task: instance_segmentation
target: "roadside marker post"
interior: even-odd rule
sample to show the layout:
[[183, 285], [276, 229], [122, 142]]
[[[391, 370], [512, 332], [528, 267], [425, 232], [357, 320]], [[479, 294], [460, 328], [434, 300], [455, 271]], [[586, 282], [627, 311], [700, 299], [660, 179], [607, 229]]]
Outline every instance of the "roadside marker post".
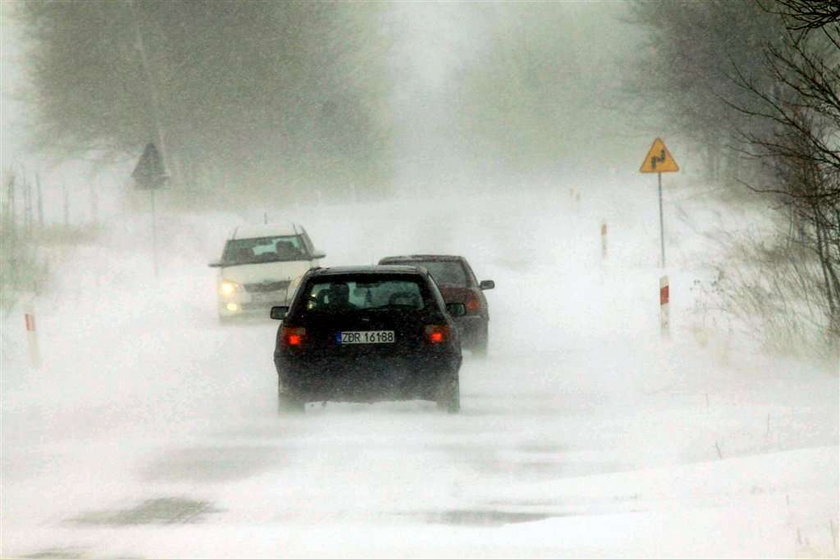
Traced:
[[601, 234], [601, 250], [602, 260], [606, 260], [607, 256], [607, 222], [602, 222], [600, 230]]
[[25, 326], [27, 332], [28, 346], [31, 366], [36, 369], [40, 368], [41, 362], [37, 334], [35, 316], [34, 305], [31, 301], [25, 304], [25, 312], [24, 316]]
[[661, 333], [663, 338], [670, 338], [670, 332], [669, 303], [670, 296], [669, 280], [667, 275], [660, 277], [660, 287], [659, 291], [660, 295], [660, 319]]
[[580, 192], [577, 187], [571, 187], [569, 191], [570, 197], [572, 204], [574, 210], [579, 210], [579, 206], [581, 198]]
[[656, 137], [640, 169], [640, 173], [657, 173], [658, 177], [659, 209], [660, 233], [661, 255], [661, 268], [666, 268], [664, 232], [664, 223], [662, 203], [662, 181], [661, 176], [663, 172], [679, 172], [679, 167], [662, 140]]

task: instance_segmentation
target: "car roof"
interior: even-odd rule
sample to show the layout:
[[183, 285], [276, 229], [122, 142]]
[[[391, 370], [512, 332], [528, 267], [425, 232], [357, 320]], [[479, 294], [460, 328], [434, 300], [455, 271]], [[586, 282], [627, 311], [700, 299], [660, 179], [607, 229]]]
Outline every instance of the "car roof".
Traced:
[[233, 232], [230, 239], [243, 239], [278, 236], [289, 236], [301, 234], [304, 229], [299, 225], [291, 223], [270, 223], [254, 225], [250, 224], [237, 227]]
[[380, 262], [386, 261], [389, 263], [395, 263], [403, 261], [407, 262], [416, 261], [440, 261], [444, 262], [449, 261], [463, 261], [467, 260], [463, 256], [453, 255], [431, 254], [417, 254], [413, 255], [388, 256], [381, 258]]
[[339, 266], [319, 268], [314, 268], [309, 271], [311, 277], [316, 277], [336, 275], [361, 274], [383, 275], [392, 274], [403, 274], [426, 275], [426, 271], [417, 266], [401, 265], [366, 265], [362, 266]]

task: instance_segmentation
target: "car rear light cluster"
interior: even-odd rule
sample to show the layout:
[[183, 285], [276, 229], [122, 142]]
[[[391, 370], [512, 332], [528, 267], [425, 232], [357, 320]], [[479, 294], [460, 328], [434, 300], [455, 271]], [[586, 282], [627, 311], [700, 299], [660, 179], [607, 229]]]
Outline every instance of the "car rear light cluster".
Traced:
[[467, 314], [475, 314], [480, 311], [482, 306], [480, 297], [476, 293], [469, 291], [466, 296], [464, 304], [466, 308]]
[[447, 342], [450, 338], [451, 334], [449, 326], [445, 325], [427, 325], [425, 328], [425, 335], [427, 342], [434, 345]]
[[280, 328], [280, 345], [286, 347], [301, 347], [306, 337], [306, 328], [290, 327], [284, 327], [286, 326]]

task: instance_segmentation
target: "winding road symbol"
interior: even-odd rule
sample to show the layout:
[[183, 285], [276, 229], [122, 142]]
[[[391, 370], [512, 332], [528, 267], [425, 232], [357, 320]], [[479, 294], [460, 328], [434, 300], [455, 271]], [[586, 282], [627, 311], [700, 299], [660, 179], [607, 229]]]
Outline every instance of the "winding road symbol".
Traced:
[[662, 140], [656, 137], [639, 171], [645, 173], [679, 172], [679, 167]]

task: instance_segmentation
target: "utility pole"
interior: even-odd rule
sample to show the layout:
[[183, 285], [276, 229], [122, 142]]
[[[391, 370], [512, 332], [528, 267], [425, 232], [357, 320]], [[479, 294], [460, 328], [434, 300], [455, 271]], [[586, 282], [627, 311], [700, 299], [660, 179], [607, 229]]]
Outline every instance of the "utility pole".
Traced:
[[41, 229], [45, 228], [44, 227], [44, 210], [43, 206], [42, 185], [40, 175], [40, 173], [36, 173], [35, 178], [36, 178], [37, 196], [37, 202], [38, 224]]
[[131, 9], [136, 41], [136, 46], [140, 55], [141, 62], [150, 102], [152, 125], [156, 144], [165, 164], [170, 161], [165, 139], [165, 133], [161, 115], [159, 90], [152, 70], [144, 37], [140, 12], [137, 8], [135, 0], [129, 0], [129, 5]]
[[70, 207], [69, 192], [66, 183], [62, 182], [63, 200], [63, 220], [65, 228], [69, 227], [70, 217]]

